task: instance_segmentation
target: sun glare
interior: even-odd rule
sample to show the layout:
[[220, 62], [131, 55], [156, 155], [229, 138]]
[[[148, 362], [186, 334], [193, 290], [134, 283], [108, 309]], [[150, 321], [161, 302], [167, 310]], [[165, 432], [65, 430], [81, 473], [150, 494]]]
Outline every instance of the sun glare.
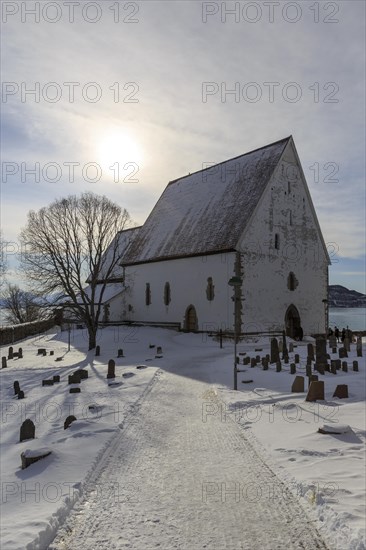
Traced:
[[104, 135], [99, 141], [97, 149], [98, 160], [104, 173], [108, 175], [116, 180], [117, 174], [119, 180], [123, 180], [126, 176], [139, 169], [142, 159], [142, 152], [138, 143], [130, 133], [120, 130], [116, 130]]

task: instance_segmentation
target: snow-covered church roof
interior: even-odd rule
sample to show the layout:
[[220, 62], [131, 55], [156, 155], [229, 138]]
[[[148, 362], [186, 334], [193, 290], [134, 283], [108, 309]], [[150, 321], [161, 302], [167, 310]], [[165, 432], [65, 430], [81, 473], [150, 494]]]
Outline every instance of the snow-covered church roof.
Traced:
[[170, 182], [167, 186], [145, 223], [134, 237], [121, 262], [125, 265], [182, 257], [207, 254], [234, 250], [283, 152], [291, 137], [288, 137], [277, 142]]

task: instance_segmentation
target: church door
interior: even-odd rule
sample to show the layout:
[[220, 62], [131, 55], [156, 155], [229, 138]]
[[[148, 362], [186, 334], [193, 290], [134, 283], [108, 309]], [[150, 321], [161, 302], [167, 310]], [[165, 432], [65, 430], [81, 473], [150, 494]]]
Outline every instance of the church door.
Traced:
[[298, 334], [298, 330], [301, 325], [300, 316], [298, 310], [292, 303], [287, 309], [285, 317], [286, 335], [291, 338], [295, 338]]
[[198, 330], [198, 323], [196, 311], [195, 306], [191, 305], [187, 308], [185, 316], [185, 325], [184, 329], [188, 332], [194, 332]]

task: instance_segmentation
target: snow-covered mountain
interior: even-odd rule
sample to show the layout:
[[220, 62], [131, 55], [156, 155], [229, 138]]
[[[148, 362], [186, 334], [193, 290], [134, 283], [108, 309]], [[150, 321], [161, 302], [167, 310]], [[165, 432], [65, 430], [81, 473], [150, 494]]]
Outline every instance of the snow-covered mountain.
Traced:
[[329, 305], [331, 307], [340, 307], [351, 308], [366, 307], [366, 295], [354, 290], [350, 290], [343, 286], [339, 285], [330, 285], [328, 293]]

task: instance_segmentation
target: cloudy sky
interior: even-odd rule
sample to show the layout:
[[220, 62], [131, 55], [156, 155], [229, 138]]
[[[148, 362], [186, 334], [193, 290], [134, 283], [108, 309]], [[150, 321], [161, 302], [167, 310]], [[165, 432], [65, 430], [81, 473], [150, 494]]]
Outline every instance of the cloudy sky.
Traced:
[[168, 181], [202, 168], [206, 163], [219, 162], [288, 136], [293, 135], [332, 261], [329, 282], [365, 292], [365, 130], [364, 91], [365, 5], [363, 1], [233, 2], [167, 1], [31, 2], [2, 2], [2, 145], [1, 226], [6, 240], [15, 243], [28, 211], [47, 205], [55, 198], [88, 190], [106, 195], [127, 209], [137, 224], [143, 223]]

